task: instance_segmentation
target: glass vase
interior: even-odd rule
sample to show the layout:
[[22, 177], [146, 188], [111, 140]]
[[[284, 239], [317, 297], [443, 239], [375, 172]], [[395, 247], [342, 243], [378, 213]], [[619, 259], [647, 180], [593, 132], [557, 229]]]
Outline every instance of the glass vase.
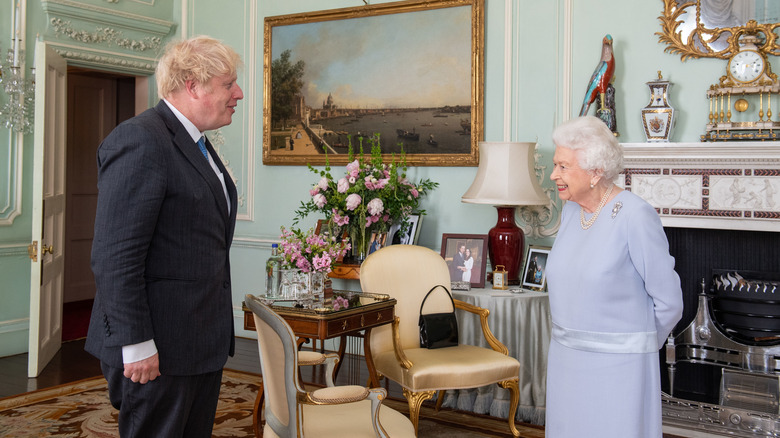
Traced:
[[367, 255], [368, 245], [368, 237], [371, 235], [365, 227], [352, 227], [349, 232], [352, 256], [350, 262], [357, 264], [363, 263]]
[[324, 301], [325, 277], [325, 273], [315, 271], [307, 273], [307, 291], [309, 295], [311, 295], [315, 302], [319, 302]]

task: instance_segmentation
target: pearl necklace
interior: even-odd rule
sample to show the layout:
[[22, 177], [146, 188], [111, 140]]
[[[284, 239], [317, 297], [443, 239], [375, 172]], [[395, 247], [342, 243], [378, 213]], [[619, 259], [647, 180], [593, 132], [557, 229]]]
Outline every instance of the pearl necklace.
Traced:
[[585, 221], [585, 214], [583, 206], [580, 211], [581, 215], [581, 226], [583, 230], [589, 229], [595, 222], [598, 217], [600, 212], [605, 205], [614, 187], [614, 183], [605, 193], [602, 197], [598, 206], [594, 214], [589, 220]]

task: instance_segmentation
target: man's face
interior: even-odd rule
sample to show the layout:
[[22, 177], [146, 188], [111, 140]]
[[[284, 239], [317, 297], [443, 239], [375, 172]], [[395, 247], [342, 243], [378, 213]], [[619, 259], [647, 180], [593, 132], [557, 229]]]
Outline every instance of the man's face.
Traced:
[[238, 100], [244, 99], [243, 93], [236, 81], [236, 75], [221, 75], [211, 78], [205, 86], [200, 86], [198, 91], [198, 110], [196, 126], [202, 131], [213, 130], [228, 125], [232, 122], [232, 116], [235, 112]]
[[463, 254], [465, 250], [465, 245], [459, 247], [459, 253]]

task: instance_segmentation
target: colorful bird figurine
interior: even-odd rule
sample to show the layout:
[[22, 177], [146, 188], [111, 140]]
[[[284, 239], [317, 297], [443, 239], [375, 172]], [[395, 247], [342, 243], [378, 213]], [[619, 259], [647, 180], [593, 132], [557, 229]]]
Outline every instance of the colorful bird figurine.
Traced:
[[600, 61], [596, 67], [590, 80], [587, 89], [579, 116], [587, 115], [590, 106], [598, 96], [600, 99], [600, 105], [599, 109], [603, 111], [606, 110], [605, 99], [607, 88], [613, 76], [615, 65], [612, 46], [613, 42], [611, 35], [607, 34], [602, 41], [602, 49]]

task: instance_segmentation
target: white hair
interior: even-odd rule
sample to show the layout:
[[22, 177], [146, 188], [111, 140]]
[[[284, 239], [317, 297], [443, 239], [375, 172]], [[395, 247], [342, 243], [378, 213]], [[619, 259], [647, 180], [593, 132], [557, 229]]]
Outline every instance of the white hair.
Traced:
[[555, 145], [577, 151], [578, 163], [583, 170], [590, 171], [600, 174], [608, 181], [613, 180], [623, 169], [623, 149], [614, 135], [602, 120], [593, 116], [584, 116], [572, 119], [561, 124], [553, 131], [552, 138]]

